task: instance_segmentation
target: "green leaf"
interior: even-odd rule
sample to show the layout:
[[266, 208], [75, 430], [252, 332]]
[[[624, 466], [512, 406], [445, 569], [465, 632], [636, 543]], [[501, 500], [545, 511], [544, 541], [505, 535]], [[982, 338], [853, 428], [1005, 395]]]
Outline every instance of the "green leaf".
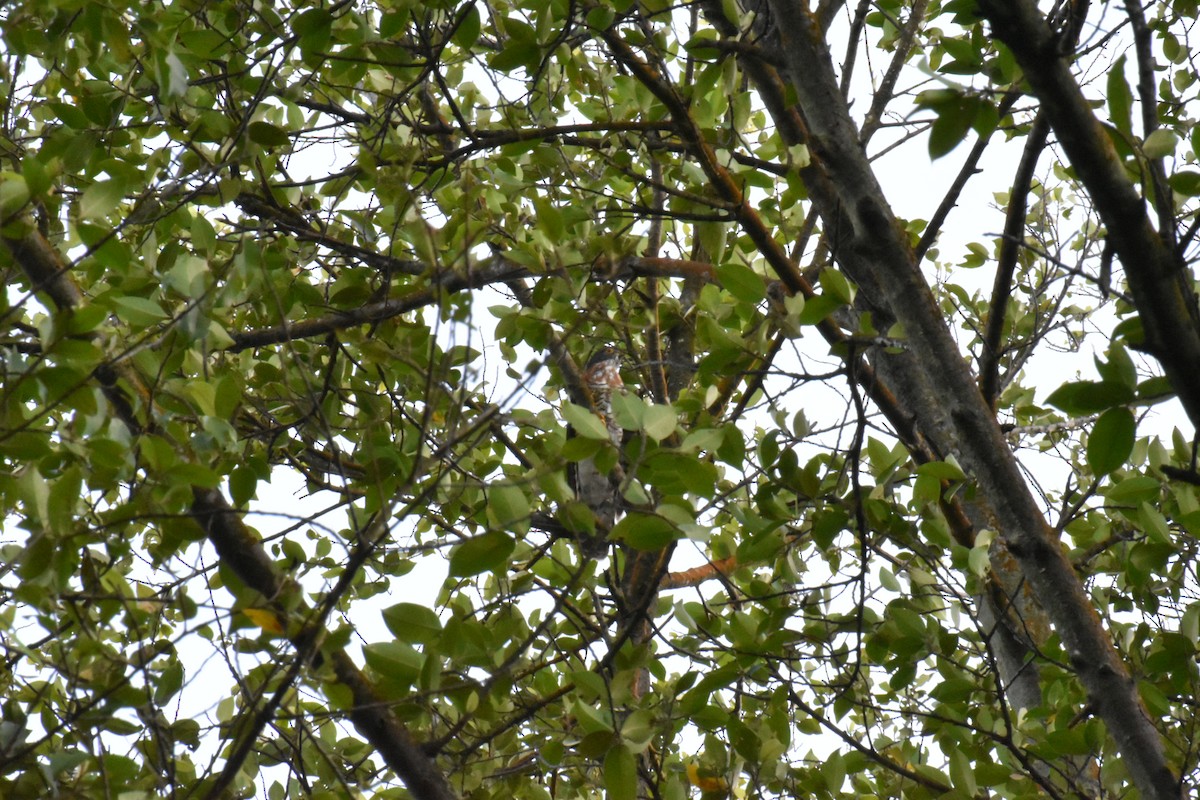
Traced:
[[599, 451], [604, 448], [604, 444], [593, 439], [578, 437], [568, 438], [562, 447], [561, 454], [565, 461], [575, 463], [596, 456]]
[[1111, 120], [1118, 130], [1127, 135], [1132, 135], [1132, 117], [1131, 113], [1133, 100], [1132, 92], [1125, 78], [1126, 55], [1120, 55], [1108, 70], [1106, 98], [1107, 96]]
[[1133, 389], [1125, 384], [1111, 381], [1079, 381], [1063, 384], [1048, 397], [1045, 401], [1069, 414], [1080, 415], [1094, 413], [1129, 403], [1134, 399]]
[[977, 782], [968, 756], [959, 748], [951, 748], [950, 753], [949, 774], [952, 785], [966, 796], [971, 797], [976, 796], [978, 789]]
[[21, 175], [8, 171], [0, 172], [0, 222], [6, 222], [8, 218], [21, 210], [30, 199], [30, 191], [25, 179]]
[[490, 68], [503, 73], [512, 72], [519, 68], [526, 68], [538, 63], [541, 58], [541, 52], [536, 41], [520, 40], [513, 40], [498, 53], [489, 58], [488, 64]]
[[879, 573], [880, 584], [887, 590], [891, 592], [899, 593], [902, 589], [901, 585], [892, 571], [886, 568], [880, 568]]
[[823, 293], [811, 298], [807, 298], [798, 318], [799, 325], [813, 325], [819, 323], [831, 314], [844, 306], [845, 302], [828, 293]]
[[709, 263], [716, 265], [721, 265], [724, 258], [729, 228], [729, 223], [718, 221], [702, 221], [696, 223], [695, 228], [696, 239]]
[[834, 752], [824, 760], [820, 768], [820, 772], [824, 779], [826, 788], [835, 795], [840, 794], [846, 775], [845, 757], [839, 752]]
[[843, 509], [834, 507], [827, 509], [814, 515], [812, 526], [812, 535], [815, 542], [822, 548], [828, 548], [832, 546], [835, 536], [846, 529], [849, 521], [848, 513]]
[[962, 470], [956, 464], [946, 461], [934, 461], [919, 465], [916, 472], [920, 475], [932, 477], [939, 480], [960, 481], [967, 479]]
[[1107, 474], [1121, 467], [1129, 457], [1134, 445], [1136, 424], [1133, 413], [1128, 408], [1119, 407], [1109, 409], [1100, 416], [1088, 437], [1086, 452], [1088, 464], [1096, 476]]
[[385, 609], [382, 613], [385, 624], [390, 632], [401, 641], [428, 644], [436, 643], [443, 632], [442, 624], [433, 610], [423, 605], [407, 602], [402, 602]]
[[671, 450], [664, 450], [653, 454], [646, 459], [639, 474], [647, 482], [668, 494], [689, 494], [710, 497], [714, 490], [718, 475], [716, 467], [712, 464], [701, 460], [697, 455]]
[[658, 726], [654, 716], [649, 710], [639, 709], [631, 714], [622, 722], [619, 734], [624, 744], [635, 753], [643, 753], [658, 732]]
[[[730, 425], [723, 428], [701, 428], [692, 430], [684, 439], [679, 448], [681, 452], [694, 453], [706, 451], [711, 452], [729, 444], [729, 439], [734, 438], [742, 444], [742, 450], [744, 454], [744, 441], [740, 439], [740, 434], [734, 426]], [[673, 426], [676, 421], [672, 414], [672, 420]]]
[[1181, 170], [1171, 175], [1169, 179], [1169, 184], [1172, 190], [1177, 193], [1188, 197], [1192, 197], [1200, 195], [1200, 173], [1193, 170]]
[[552, 241], [559, 241], [564, 238], [566, 230], [562, 214], [554, 204], [543, 198], [534, 199], [535, 217], [537, 224]]
[[529, 498], [520, 487], [509, 484], [498, 484], [490, 487], [487, 492], [487, 514], [489, 523], [492, 527], [505, 529], [514, 527], [519, 523], [524, 527], [528, 526], [530, 511]]
[[587, 438], [596, 440], [609, 441], [609, 433], [602, 419], [594, 412], [584, 407], [571, 403], [566, 403], [562, 408], [562, 416], [573, 429], [577, 435]]
[[675, 432], [678, 421], [678, 413], [672, 405], [649, 405], [645, 410], [643, 422], [643, 429], [649, 437], [657, 441], [661, 441]]
[[35, 533], [30, 536], [21, 555], [17, 573], [23, 580], [29, 581], [39, 578], [50, 568], [55, 550], [55, 542], [50, 536], [40, 533]]
[[1095, 359], [1098, 371], [1103, 380], [1117, 382], [1136, 389], [1137, 383], [1137, 372], [1136, 367], [1128, 353], [1128, 349], [1119, 343], [1115, 343], [1109, 347], [1109, 360], [1106, 362]]
[[1155, 501], [1159, 496], [1162, 486], [1160, 479], [1147, 475], [1140, 475], [1127, 478], [1108, 488], [1104, 493], [1105, 497], [1111, 502], [1123, 505], [1137, 505], [1143, 502]]
[[71, 533], [76, 523], [76, 514], [83, 487], [83, 475], [78, 467], [72, 466], [65, 470], [53, 480], [50, 486], [46, 522], [48, 527], [57, 535], [62, 536]]
[[943, 89], [922, 92], [917, 101], [919, 106], [930, 109], [936, 113], [936, 117], [931, 127], [928, 147], [931, 158], [936, 159], [950, 152], [961, 143], [971, 129], [982, 106], [982, 101], [977, 97], [965, 94], [957, 89]]
[[821, 271], [818, 279], [824, 293], [836, 298], [841, 304], [848, 305], [854, 302], [854, 289], [843, 273], [836, 269], [828, 268]]
[[168, 316], [157, 303], [150, 299], [133, 296], [121, 296], [113, 299], [116, 313], [121, 320], [136, 328], [143, 328], [159, 322]]
[[467, 50], [473, 47], [479, 38], [481, 31], [481, 15], [477, 5], [473, 3], [467, 11], [453, 34], [452, 41], [463, 50]]
[[389, 689], [394, 693], [414, 683], [420, 674], [424, 661], [424, 656], [412, 646], [400, 641], [389, 642], [368, 644], [363, 649], [365, 659], [368, 666], [382, 677], [387, 679], [390, 684]]
[[614, 730], [611, 717], [607, 712], [598, 708], [587, 702], [577, 699], [571, 705], [572, 711], [581, 729], [588, 734], [603, 733], [612, 734]]
[[214, 30], [199, 29], [180, 33], [179, 42], [187, 52], [199, 58], [209, 59], [217, 55], [228, 46], [229, 38]]
[[1173, 155], [1179, 140], [1177, 135], [1171, 130], [1164, 128], [1155, 129], [1144, 141], [1142, 148], [1147, 158], [1156, 159], [1163, 158]]
[[985, 576], [991, 570], [990, 551], [990, 536], [988, 541], [981, 541], [971, 548], [968, 554], [968, 567], [971, 573], [979, 577]]
[[637, 800], [637, 790], [638, 780], [635, 754], [624, 745], [616, 745], [609, 750], [604, 759], [603, 770], [605, 791], [607, 800]]
[[82, 220], [103, 220], [113, 211], [117, 208], [124, 196], [126, 185], [124, 181], [114, 179], [95, 182], [85, 190], [79, 202], [79, 214]]
[[1139, 520], [1142, 530], [1146, 532], [1150, 541], [1166, 545], [1172, 544], [1172, 536], [1170, 526], [1162, 512], [1149, 503], [1142, 503], [1139, 509]]
[[154, 689], [154, 699], [156, 704], [162, 706], [178, 693], [182, 686], [185, 674], [182, 664], [176, 662], [167, 666], [162, 672], [158, 682]]
[[454, 548], [450, 557], [449, 574], [454, 577], [467, 577], [495, 569], [505, 564], [516, 547], [515, 540], [504, 533], [497, 531], [491, 531], [472, 538]]
[[606, 6], [597, 6], [590, 9], [587, 13], [585, 19], [586, 24], [592, 29], [601, 31], [607, 29], [612, 23], [615, 17], [614, 9]]
[[723, 288], [737, 299], [752, 304], [759, 304], [766, 296], [766, 283], [763, 277], [747, 266], [733, 262], [717, 265], [715, 273]]
[[333, 23], [333, 16], [329, 10], [322, 8], [310, 8], [297, 16], [293, 22], [293, 32], [300, 36], [319, 34], [328, 30]]
[[176, 53], [168, 51], [159, 53], [155, 60], [155, 77], [158, 85], [161, 100], [172, 100], [184, 97], [187, 93], [189, 76], [186, 67]]
[[81, 130], [89, 128], [91, 123], [81, 109], [69, 104], [56, 101], [50, 101], [46, 105], [63, 124], [70, 128]]
[[247, 126], [247, 133], [252, 142], [268, 147], [284, 147], [290, 144], [291, 139], [284, 130], [273, 124], [263, 121], [254, 121]]
[[612, 538], [623, 542], [636, 549], [646, 551], [654, 551], [662, 549], [674, 541], [682, 537], [682, 532], [666, 519], [657, 515], [635, 512], [630, 512], [617, 522], [611, 533]]

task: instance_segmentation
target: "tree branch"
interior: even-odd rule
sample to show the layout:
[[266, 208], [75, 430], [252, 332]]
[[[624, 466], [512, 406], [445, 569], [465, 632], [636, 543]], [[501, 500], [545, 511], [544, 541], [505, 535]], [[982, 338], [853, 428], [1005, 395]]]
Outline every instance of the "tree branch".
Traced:
[[[1137, 88], [1143, 127], [1143, 137], [1147, 137], [1160, 127], [1158, 117], [1158, 100], [1155, 82], [1155, 69], [1151, 31], [1147, 25], [1141, 0], [1124, 0], [1133, 33], [1138, 76]], [[1163, 158], [1147, 158], [1150, 186], [1153, 192], [1153, 206], [1156, 211], [1159, 235], [1168, 247], [1176, 248], [1175, 215], [1174, 202], [1165, 172]]]
[[[340, 650], [331, 653], [334, 671], [341, 682], [350, 688], [355, 702], [349, 714], [356, 727], [419, 800], [458, 800], [456, 795], [431, 758], [424, 753], [385, 701], [346, 654]], [[205, 532], [220, 557], [247, 585], [275, 604], [293, 588], [268, 556], [260, 539], [245, 526], [239, 515], [216, 489], [193, 487], [192, 513]], [[69, 276], [66, 259], [34, 228], [22, 238], [6, 238], [2, 241], [34, 285], [45, 290], [60, 310], [69, 311], [82, 307], [84, 297]], [[106, 395], [116, 395], [118, 403], [128, 404], [115, 383], [116, 376], [141, 386], [141, 381], [131, 368], [114, 369], [114, 379], [110, 384], [97, 372]], [[308, 651], [317, 632], [301, 627], [291, 639], [301, 653]], [[130, 430], [143, 430], [134, 419]]]
[[400, 297], [384, 300], [322, 317], [294, 322], [286, 321], [279, 326], [229, 335], [234, 342], [226, 349], [232, 352], [295, 340], [321, 336], [332, 332], [392, 318], [401, 314], [436, 303], [449, 294], [528, 276], [528, 269], [497, 255], [474, 269], [463, 272], [446, 272], [436, 276], [431, 287], [412, 290]]
[[980, 388], [986, 402], [994, 409], [999, 392], [999, 362], [1002, 354], [1001, 341], [1014, 274], [1025, 228], [1029, 193], [1035, 168], [1046, 143], [1049, 131], [1049, 124], [1044, 115], [1039, 112], [1026, 141], [1025, 148], [1011, 187], [1003, 237], [1001, 241], [989, 310], [983, 340], [982, 358], [980, 364]]
[[[880, 358], [880, 363], [891, 362], [885, 374], [906, 392], [907, 408], [918, 420], [919, 429], [943, 452], [955, 452], [979, 493], [1036, 599], [1051, 620], [1090, 699], [1116, 741], [1130, 773], [1146, 798], [1178, 797], [1179, 789], [1167, 766], [1161, 740], [1150, 721], [1127, 668], [1112, 643], [1076, 573], [1031, 496], [1015, 460], [965, 364], [861, 148], [816, 22], [799, 0], [771, 0], [790, 81], [805, 116], [813, 162], [805, 182], [829, 229], [845, 232], [837, 251], [839, 262], [857, 284], [879, 323], [901, 322], [911, 351]], [[988, 0], [986, 6], [1007, 17], [1012, 6], [1027, 6], [1037, 15], [1028, 0]], [[1024, 65], [1027, 79], [1034, 83], [1039, 65]], [[1009, 47], [1026, 46], [1029, 36]], [[1200, 363], [1200, 348], [1191, 364]]]
[[1144, 332], [1143, 348], [1158, 359], [1194, 426], [1200, 427], [1200, 331], [1200, 318], [1192, 288], [1193, 277], [1179, 253], [1152, 226], [1143, 200], [1060, 53], [1057, 38], [1032, 0], [980, 0], [979, 7], [996, 37], [1011, 49], [1027, 80], [1040, 101], [1059, 142], [1105, 223], [1110, 240], [1125, 269]]

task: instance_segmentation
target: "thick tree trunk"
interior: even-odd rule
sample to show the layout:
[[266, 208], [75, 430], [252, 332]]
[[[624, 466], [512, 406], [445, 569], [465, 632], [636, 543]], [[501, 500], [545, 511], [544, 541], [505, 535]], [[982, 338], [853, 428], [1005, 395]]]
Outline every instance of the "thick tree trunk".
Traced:
[[829, 232], [837, 232], [836, 251], [840, 267], [856, 282], [882, 331], [893, 323], [901, 324], [908, 349], [900, 354], [880, 356], [894, 362], [888, 370], [898, 402], [910, 412], [920, 433], [941, 455], [954, 455], [977, 488], [980, 504], [1019, 566], [1024, 579], [1056, 630], [1098, 716], [1106, 723], [1139, 789], [1147, 798], [1178, 798], [1179, 784], [1168, 767], [1161, 740], [1140, 699], [1128, 669], [1112, 643], [1062, 547], [1043, 518], [988, 406], [963, 360], [865, 156], [839, 87], [817, 22], [798, 0], [772, 0], [770, 8], [780, 36], [763, 46], [777, 45], [772, 55], [787, 67], [787, 80], [796, 93], [807, 129], [812, 164], [804, 172], [805, 182]]

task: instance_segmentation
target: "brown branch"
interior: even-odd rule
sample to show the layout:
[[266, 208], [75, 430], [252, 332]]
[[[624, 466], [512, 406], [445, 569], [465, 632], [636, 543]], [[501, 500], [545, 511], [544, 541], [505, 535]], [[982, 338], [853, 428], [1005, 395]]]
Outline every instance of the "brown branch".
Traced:
[[[40, 232], [27, 216], [21, 221], [28, 229], [21, 237], [4, 237], [3, 242], [31, 283], [34, 292], [45, 292], [59, 311], [72, 312], [81, 307], [86, 300], [70, 274], [71, 265], [59, 251]], [[112, 406], [116, 414], [133, 433], [144, 431], [147, 426], [139, 416], [136, 404], [139, 399], [144, 407], [149, 407], [150, 393], [128, 361], [105, 362], [97, 366], [93, 373], [105, 397]], [[132, 390], [137, 400], [128, 394], [127, 389]]]
[[738, 565], [738, 558], [734, 555], [715, 561], [710, 561], [705, 564], [685, 570], [669, 573], [665, 575], [659, 586], [659, 590], [671, 590], [697, 586], [709, 580], [726, 578]]
[[983, 338], [982, 357], [980, 364], [980, 388], [985, 400], [994, 410], [999, 393], [999, 362], [1002, 354], [1001, 341], [1012, 284], [1025, 228], [1029, 194], [1036, 165], [1045, 146], [1049, 132], [1049, 124], [1044, 114], [1039, 113], [1034, 121], [1012, 184], [1004, 229], [1004, 236], [1001, 241], [988, 316]]
[[[1141, 0], [1125, 0], [1126, 11], [1132, 27], [1138, 76], [1137, 87], [1143, 126], [1143, 137], [1147, 137], [1160, 127], [1158, 117], [1158, 95], [1156, 90], [1155, 67], [1151, 30], [1147, 25]], [[1170, 248], [1176, 247], [1174, 202], [1165, 172], [1163, 158], [1147, 158], [1150, 186], [1153, 192], [1153, 205], [1156, 211], [1159, 235]]]
[[[918, 262], [924, 259], [925, 254], [935, 241], [951, 211], [955, 207], [962, 192], [970, 178], [978, 172], [978, 165], [994, 133], [994, 130], [978, 137], [953, 182], [926, 226], [918, 243], [914, 249], [914, 257]], [[1008, 113], [1019, 98], [1019, 94], [1012, 92], [1003, 98], [997, 108], [998, 115], [1001, 119]]]
[[[652, 395], [658, 403], [665, 404], [669, 402], [668, 388], [660, 323], [661, 286], [658, 277], [648, 276], [646, 280], [647, 288], [645, 303], [649, 319], [653, 322], [648, 327], [646, 335], [647, 355], [650, 363], [646, 370], [649, 376], [647, 385], [651, 387]], [[643, 254], [645, 258], [659, 258], [664, 240], [664, 214], [667, 196], [662, 186], [662, 169], [657, 157], [651, 162], [651, 178], [654, 184], [652, 199], [652, 213], [650, 218], [647, 245]]]
[[397, 258], [380, 252], [344, 241], [314, 226], [312, 222], [294, 209], [284, 207], [256, 195], [243, 193], [234, 200], [242, 210], [249, 214], [277, 225], [303, 241], [315, 243], [348, 258], [354, 259], [386, 273], [419, 275], [427, 271], [428, 265], [421, 261]]
[[719, 283], [715, 277], [714, 264], [702, 261], [656, 257], [634, 258], [621, 259], [620, 267], [639, 277], [688, 278], [695, 278], [704, 283]]
[[654, 132], [667, 130], [669, 127], [660, 122], [635, 120], [575, 124], [523, 130], [479, 130], [464, 128], [464, 133], [474, 140], [472, 144], [464, 145], [445, 155], [445, 163], [454, 162], [470, 156], [482, 150], [502, 145], [527, 141], [550, 140], [560, 137], [580, 133]]
[[929, 0], [915, 0], [909, 12], [909, 17], [900, 31], [890, 63], [873, 97], [871, 106], [866, 115], [860, 131], [861, 144], [865, 147], [879, 127], [887, 104], [893, 99], [895, 86], [915, 42], [916, 36], [924, 17]]
[[858, 50], [858, 45], [865, 26], [865, 18], [872, 9], [872, 4], [870, 0], [860, 0], [852, 17], [849, 31], [847, 37], [847, 46], [844, 58], [840, 86], [840, 90], [843, 96], [848, 98], [851, 79], [855, 67]]
[[1168, 478], [1193, 485], [1200, 486], [1200, 473], [1194, 470], [1178, 468], [1170, 465], [1164, 465], [1159, 468]]
[[[666, 106], [681, 136], [709, 179], [712, 186], [732, 208], [736, 219], [790, 293], [801, 293], [807, 298], [816, 297], [815, 290], [782, 248], [742, 193], [739, 184], [722, 165], [689, 113], [687, 104], [659, 74], [639, 60], [628, 45], [614, 31], [603, 32], [603, 37], [616, 57]], [[865, 360], [853, 355], [853, 349], [847, 349], [848, 357], [858, 358], [854, 373], [872, 400], [883, 412], [900, 438], [920, 462], [938, 460], [939, 456], [914, 428], [912, 416], [900, 408], [892, 392]], [[784, 101], [786, 91], [777, 74], [767, 64], [748, 59], [747, 69], [764, 82], [759, 88], [788, 144], [804, 142], [808, 136], [796, 111]], [[846, 344], [847, 336], [830, 317], [815, 326], [830, 345]], [[807, 181], [816, 175], [810, 167], [800, 171]], [[856, 134], [851, 141], [857, 142]]]
[[444, 296], [460, 291], [513, 280], [530, 275], [526, 268], [498, 256], [467, 272], [447, 272], [436, 276], [431, 287], [413, 290], [402, 296], [364, 305], [359, 307], [317, 318], [293, 322], [285, 322], [278, 326], [230, 335], [233, 342], [227, 349], [232, 352], [300, 339], [322, 336], [332, 332], [392, 318], [401, 314], [439, 302]]
[[[456, 795], [431, 758], [425, 754], [387, 704], [344, 651], [338, 650], [330, 654], [337, 678], [351, 690], [355, 703], [349, 714], [359, 732], [375, 747], [389, 767], [399, 775], [411, 793], [421, 800], [457, 800]], [[284, 595], [296, 589], [278, 570], [257, 536], [245, 526], [239, 515], [216, 489], [193, 487], [192, 512], [214, 546], [223, 563], [230, 567], [241, 580], [273, 603], [281, 601]], [[46, 292], [61, 310], [70, 311], [82, 306], [85, 298], [69, 275], [66, 260], [33, 226], [24, 237], [6, 238], [2, 240], [33, 285]], [[121, 379], [143, 393], [142, 382], [126, 361], [112, 368], [111, 382], [97, 370], [97, 377], [110, 402], [129, 409], [131, 430], [142, 430], [115, 379]], [[318, 632], [303, 627], [294, 633], [292, 640], [301, 653], [311, 649]]]
[[[245, 349], [322, 336], [333, 332], [388, 319], [440, 302], [446, 295], [529, 277], [528, 269], [498, 255], [466, 272], [445, 272], [435, 277], [433, 286], [409, 291], [404, 295], [311, 319], [289, 322], [267, 328], [231, 334], [232, 343], [226, 350], [237, 353]], [[645, 258], [633, 256], [613, 262], [600, 261], [593, 271], [596, 279], [608, 281], [632, 276], [643, 277], [699, 277], [705, 282], [714, 282], [713, 265], [704, 262], [662, 258]]]
[[1061, 146], [1103, 220], [1114, 249], [1123, 264], [1145, 335], [1141, 347], [1158, 359], [1194, 425], [1200, 427], [1200, 321], [1192, 286], [1192, 276], [1181, 256], [1153, 229], [1143, 200], [1060, 53], [1057, 38], [1032, 0], [980, 0], [979, 8], [992, 27], [993, 34], [1012, 51], [1034, 93], [1039, 99]]
[[[397, 773], [414, 796], [423, 800], [457, 800], [457, 796], [434, 762], [414, 739], [392, 710], [391, 705], [374, 687], [345, 652], [339, 649], [329, 653], [333, 669], [339, 681], [350, 689], [354, 703], [348, 714], [355, 727], [378, 751], [386, 764]], [[282, 610], [284, 595], [300, 590], [278, 570], [263, 548], [261, 540], [245, 526], [238, 512], [231, 507], [218, 490], [194, 488], [192, 512], [224, 563], [246, 584], [257, 591]], [[309, 652], [322, 633], [306, 625], [286, 631], [299, 652]], [[303, 619], [303, 611], [293, 608], [289, 616]]]

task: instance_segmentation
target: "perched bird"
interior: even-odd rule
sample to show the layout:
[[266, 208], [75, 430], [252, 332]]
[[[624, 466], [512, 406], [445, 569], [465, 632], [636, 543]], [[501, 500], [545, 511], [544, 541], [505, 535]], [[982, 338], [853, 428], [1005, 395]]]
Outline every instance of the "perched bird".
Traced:
[[[593, 456], [581, 461], [570, 470], [570, 476], [577, 498], [592, 510], [596, 520], [596, 533], [592, 536], [581, 536], [578, 543], [586, 556], [596, 559], [607, 554], [607, 534], [615, 523], [619, 505], [620, 467], [605, 471], [599, 469]], [[589, 358], [583, 373], [584, 381], [592, 397], [593, 409], [604, 423], [612, 444], [619, 448], [622, 440], [622, 432], [612, 413], [612, 394], [624, 386], [620, 374], [620, 355], [613, 345], [605, 345]]]
[[620, 355], [612, 344], [601, 347], [589, 360], [584, 371], [584, 380], [592, 396], [595, 411], [604, 419], [612, 443], [618, 447], [621, 442], [621, 430], [614, 421], [611, 408], [612, 393], [624, 387], [620, 374]]

